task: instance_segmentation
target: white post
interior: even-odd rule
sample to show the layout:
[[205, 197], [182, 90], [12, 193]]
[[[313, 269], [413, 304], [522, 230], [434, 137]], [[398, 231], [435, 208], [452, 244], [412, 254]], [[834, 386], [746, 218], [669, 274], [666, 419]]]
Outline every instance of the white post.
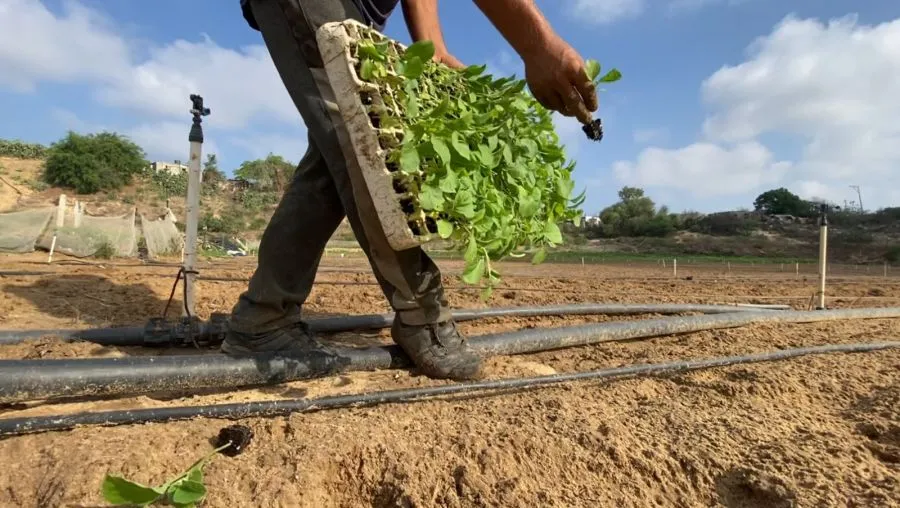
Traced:
[[672, 262], [673, 270], [673, 277], [677, 277], [677, 258], [675, 259], [673, 259], [673, 264]]
[[66, 208], [66, 195], [62, 193], [59, 197], [56, 225], [57, 228], [61, 228], [64, 227], [64, 223]]
[[52, 263], [52, 259], [55, 248], [55, 245], [57, 240], [57, 236], [58, 235], [54, 234], [52, 240], [49, 252], [48, 260], [47, 262], [48, 264]]
[[203, 133], [201, 125], [202, 117], [209, 114], [209, 109], [203, 107], [203, 99], [198, 95], [191, 95], [193, 122], [189, 135], [190, 148], [186, 214], [186, 235], [183, 268], [184, 272], [185, 298], [183, 314], [195, 315], [194, 307], [195, 297], [194, 292], [195, 270], [197, 258], [197, 245], [200, 199], [201, 158], [202, 153]]
[[727, 263], [727, 271], [730, 275], [731, 271], [731, 264], [729, 260]]
[[825, 310], [825, 293], [827, 261], [827, 230], [828, 228], [827, 217], [823, 208], [820, 218], [819, 259], [819, 289], [818, 293], [819, 301], [818, 310]]
[[201, 142], [191, 141], [186, 210], [186, 238], [183, 258], [184, 282], [186, 288], [185, 315], [188, 311], [194, 316], [194, 290], [193, 283], [195, 278], [193, 272], [196, 266], [197, 252], [196, 248], [198, 235], [200, 184], [200, 168]]
[[82, 202], [76, 200], [73, 209], [73, 226], [76, 228], [80, 227], [82, 222], [83, 212], [84, 206]]
[[799, 277], [799, 262], [795, 262], [795, 274], [798, 279]]

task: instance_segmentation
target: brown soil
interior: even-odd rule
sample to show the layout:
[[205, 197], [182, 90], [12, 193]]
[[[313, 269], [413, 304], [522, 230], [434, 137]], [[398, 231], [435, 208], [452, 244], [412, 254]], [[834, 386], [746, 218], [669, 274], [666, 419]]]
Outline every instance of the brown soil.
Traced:
[[[311, 413], [281, 418], [243, 420], [256, 434], [246, 452], [234, 458], [217, 455], [206, 469], [209, 507], [264, 506], [716, 506], [739, 507], [836, 506], [900, 506], [900, 350], [863, 354], [818, 356], [774, 363], [732, 366], [679, 375], [600, 382], [581, 382], [533, 391]], [[102, 506], [99, 485], [107, 472], [148, 484], [160, 484], [212, 449], [210, 442], [228, 421], [199, 419], [186, 422], [95, 428], [17, 437], [0, 440], [0, 452], [9, 465], [0, 472], [0, 506]], [[496, 291], [489, 306], [590, 302], [786, 303], [804, 309], [815, 289], [813, 277], [773, 270], [723, 273], [721, 267], [680, 267], [678, 278], [655, 266], [505, 265], [505, 287]], [[49, 267], [37, 256], [0, 258], [3, 270], [50, 270], [54, 275], [0, 275], [0, 328], [46, 328], [140, 324], [163, 310], [177, 267], [92, 265], [64, 260]], [[489, 379], [577, 371], [639, 363], [750, 353], [803, 345], [898, 340], [900, 319], [758, 326], [488, 360]], [[198, 404], [319, 396], [442, 384], [405, 371], [381, 371], [261, 388], [200, 395], [171, 394], [3, 408], [3, 417], [66, 413], [75, 411]], [[360, 259], [328, 257], [306, 308], [310, 315], [385, 312], [389, 309]], [[900, 279], [838, 273], [829, 287], [832, 307], [900, 306]], [[0, 349], [2, 358], [43, 358], [178, 353], [66, 343], [46, 338]], [[242, 282], [199, 282], [199, 312], [227, 311], [243, 288]], [[572, 318], [496, 319], [462, 325], [470, 334], [618, 318]], [[202, 276], [246, 277], [252, 272], [252, 260], [229, 260], [203, 266]], [[477, 290], [463, 289], [448, 275], [449, 296], [455, 307], [482, 307]], [[342, 342], [388, 341], [386, 334], [341, 335]], [[444, 262], [448, 274], [459, 266]]]
[[42, 162], [34, 160], [24, 160], [8, 157], [0, 157], [0, 212], [10, 211], [17, 208], [21, 200], [28, 198], [33, 193], [26, 183], [37, 180], [42, 170]]

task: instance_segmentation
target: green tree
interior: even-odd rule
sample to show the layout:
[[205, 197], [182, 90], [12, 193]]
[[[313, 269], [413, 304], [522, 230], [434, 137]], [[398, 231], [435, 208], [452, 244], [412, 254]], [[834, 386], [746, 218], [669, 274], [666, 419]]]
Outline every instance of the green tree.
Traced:
[[104, 190], [115, 190], [130, 183], [134, 175], [139, 173], [147, 167], [144, 151], [137, 145], [125, 137], [115, 133], [104, 132], [97, 134], [81, 135], [70, 131], [63, 139], [51, 145], [47, 152], [43, 177], [46, 182], [52, 185], [74, 189], [77, 193], [88, 194]]
[[270, 153], [265, 159], [259, 159], [251, 161], [245, 161], [235, 172], [235, 176], [248, 181], [258, 190], [263, 191], [273, 191], [281, 193], [285, 190], [295, 169], [293, 164], [280, 156], [274, 155]]
[[808, 216], [812, 213], [813, 205], [809, 202], [802, 199], [798, 196], [784, 187], [767, 191], [759, 195], [754, 201], [754, 210], [770, 215], [780, 215], [785, 214], [799, 216]]
[[218, 167], [217, 158], [216, 154], [208, 154], [206, 160], [203, 165], [202, 179], [204, 186], [208, 186], [213, 189], [219, 187], [217, 186], [226, 181], [226, 176]]
[[645, 195], [643, 189], [625, 186], [618, 193], [620, 201], [601, 211], [600, 216], [602, 234], [609, 237], [624, 236], [665, 236], [675, 231], [676, 217], [664, 206], [657, 209], [653, 200]]

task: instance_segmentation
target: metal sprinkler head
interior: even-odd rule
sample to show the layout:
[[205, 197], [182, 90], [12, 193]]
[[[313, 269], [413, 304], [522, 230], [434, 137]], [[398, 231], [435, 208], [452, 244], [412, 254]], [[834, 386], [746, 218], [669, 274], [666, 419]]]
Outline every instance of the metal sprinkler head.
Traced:
[[190, 112], [195, 116], [208, 116], [211, 112], [209, 108], [204, 107], [204, 101], [201, 95], [195, 94], [191, 94], [190, 99], [192, 103], [192, 108]]

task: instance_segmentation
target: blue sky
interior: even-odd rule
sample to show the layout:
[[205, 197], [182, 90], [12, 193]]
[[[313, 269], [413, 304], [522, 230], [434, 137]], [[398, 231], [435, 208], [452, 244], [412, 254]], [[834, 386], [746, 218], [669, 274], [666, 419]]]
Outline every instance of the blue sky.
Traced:
[[[772, 187], [786, 186], [807, 198], [822, 197], [839, 203], [856, 198], [849, 185], [861, 185], [866, 208], [900, 205], [900, 93], [900, 3], [893, 0], [844, 1], [832, 0], [538, 0], [538, 4], [558, 32], [586, 57], [620, 69], [625, 77], [600, 95], [606, 136], [602, 143], [588, 143], [574, 120], [559, 118], [558, 130], [577, 163], [577, 182], [589, 191], [585, 211], [590, 215], [615, 201], [616, 191], [624, 185], [640, 185], [658, 202], [676, 210], [710, 211], [751, 206], [754, 196]], [[108, 129], [128, 134], [156, 160], [186, 159], [189, 122], [187, 93], [203, 93], [214, 113], [206, 119], [207, 151], [215, 151], [226, 170], [271, 151], [297, 162], [306, 147], [305, 130], [267, 56], [259, 34], [245, 25], [237, 0], [156, 0], [152, 2], [113, 0], [0, 0], [0, 107], [4, 113], [0, 137], [50, 143], [70, 129], [86, 132]], [[487, 63], [495, 73], [523, 75], [518, 57], [469, 0], [441, 0], [440, 12], [448, 47], [465, 63]], [[407, 43], [408, 37], [399, 8], [386, 33]]]

